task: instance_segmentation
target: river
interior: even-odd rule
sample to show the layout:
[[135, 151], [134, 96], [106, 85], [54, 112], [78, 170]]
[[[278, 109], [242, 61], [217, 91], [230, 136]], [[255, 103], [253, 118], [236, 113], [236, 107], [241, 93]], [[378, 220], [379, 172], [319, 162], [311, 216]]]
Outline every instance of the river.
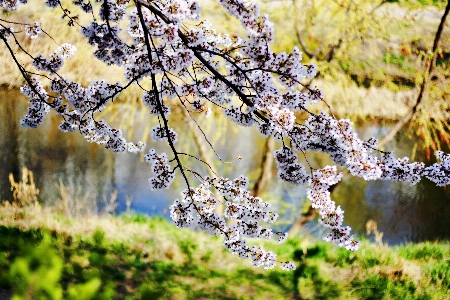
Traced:
[[[152, 175], [149, 164], [142, 162], [142, 156], [134, 154], [115, 154], [95, 144], [87, 143], [79, 133], [62, 133], [56, 128], [60, 121], [52, 112], [43, 125], [37, 129], [21, 128], [19, 122], [27, 109], [27, 103], [23, 96], [15, 91], [2, 91], [0, 95], [0, 191], [0, 200], [12, 199], [8, 177], [8, 173], [13, 173], [17, 181], [24, 165], [34, 172], [36, 186], [40, 189], [39, 200], [45, 204], [57, 201], [60, 194], [60, 181], [68, 187], [73, 198], [87, 198], [95, 209], [100, 210], [105, 207], [104, 199], [109, 199], [113, 191], [117, 191], [116, 213], [127, 211], [127, 199], [132, 200], [130, 208], [139, 213], [168, 217], [168, 207], [183, 187], [178, 175], [176, 184], [169, 191], [155, 192], [150, 191], [147, 180]], [[429, 181], [424, 179], [415, 186], [405, 183], [382, 181], [367, 182], [347, 175], [331, 196], [345, 211], [345, 224], [350, 225], [358, 235], [365, 235], [365, 224], [370, 218], [378, 223], [378, 230], [384, 233], [383, 240], [391, 245], [408, 242], [450, 240], [450, 189], [436, 187]], [[236, 134], [238, 128], [227, 127], [217, 124], [206, 130], [213, 133], [219, 130], [221, 134], [212, 139], [217, 146], [218, 154], [226, 161], [235, 161], [218, 167], [223, 171], [230, 177], [248, 173], [255, 178], [263, 141], [252, 129], [245, 129]], [[278, 229], [286, 230], [307, 202], [303, 187], [294, 187], [280, 183], [276, 179], [271, 182], [265, 197], [281, 211]], [[393, 150], [397, 157], [410, 156], [414, 142], [403, 134], [399, 134], [397, 139], [387, 145], [388, 150]], [[358, 128], [360, 136], [383, 135], [389, 127], [371, 125]], [[318, 164], [326, 163], [327, 159], [322, 155], [311, 156], [312, 161]], [[305, 229], [311, 231], [317, 231], [316, 222], [310, 222]], [[145, 129], [141, 127], [133, 133], [135, 142]], [[197, 153], [192, 144], [184, 143], [192, 154]], [[179, 131], [182, 140], [191, 138], [185, 131]], [[426, 160], [425, 155], [418, 150], [417, 160]], [[236, 160], [239, 155], [243, 160]]]

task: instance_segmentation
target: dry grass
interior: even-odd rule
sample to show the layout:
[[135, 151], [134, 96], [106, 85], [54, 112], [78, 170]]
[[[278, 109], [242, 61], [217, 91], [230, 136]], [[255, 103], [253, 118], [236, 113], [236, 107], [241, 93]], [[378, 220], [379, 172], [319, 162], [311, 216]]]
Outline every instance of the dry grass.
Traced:
[[382, 239], [384, 234], [383, 232], [379, 232], [377, 226], [377, 222], [371, 219], [369, 219], [366, 223], [366, 227], [367, 235], [369, 235], [373, 233], [376, 244], [380, 246], [380, 247], [384, 246]]
[[[0, 225], [17, 227], [22, 230], [27, 230], [35, 228], [42, 228], [71, 236], [90, 237], [99, 229], [105, 233], [105, 238], [113, 242], [123, 243], [132, 245], [132, 248], [138, 249], [144, 253], [148, 253], [152, 260], [169, 260], [181, 264], [186, 263], [189, 259], [180, 248], [179, 239], [182, 235], [186, 239], [192, 238], [199, 247], [192, 253], [197, 259], [210, 252], [214, 252], [214, 259], [210, 262], [212, 266], [222, 269], [232, 269], [238, 266], [251, 266], [250, 262], [244, 262], [238, 258], [230, 260], [229, 253], [216, 250], [222, 248], [219, 238], [212, 243], [210, 237], [203, 234], [185, 230], [174, 229], [172, 224], [169, 228], [151, 228], [148, 222], [143, 223], [135, 222], [109, 214], [86, 216], [74, 218], [57, 213], [51, 207], [31, 206], [21, 207], [4, 202], [0, 207]], [[227, 266], [221, 263], [226, 255]]]
[[[325, 94], [325, 101], [331, 108], [332, 113], [339, 117], [358, 119], [364, 120], [368, 119], [399, 120], [408, 113], [413, 105], [417, 94], [416, 90], [393, 92], [383, 88], [372, 87], [368, 89], [354, 86], [342, 87], [332, 83], [320, 80], [314, 82], [314, 84], [323, 89]], [[322, 107], [318, 106], [317, 110], [323, 109], [328, 110], [324, 105]]]
[[33, 205], [38, 205], [37, 198], [40, 191], [36, 187], [34, 180], [34, 176], [31, 170], [28, 170], [25, 166], [22, 169], [22, 177], [20, 182], [16, 182], [12, 173], [9, 174], [9, 179], [11, 186], [11, 190], [13, 193], [13, 203], [19, 207]]

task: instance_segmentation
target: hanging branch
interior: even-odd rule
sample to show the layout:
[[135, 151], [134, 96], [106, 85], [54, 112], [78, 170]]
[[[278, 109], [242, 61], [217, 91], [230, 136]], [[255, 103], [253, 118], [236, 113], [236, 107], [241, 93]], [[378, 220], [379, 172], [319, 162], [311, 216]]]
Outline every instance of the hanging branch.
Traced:
[[[183, 114], [184, 122], [188, 125], [193, 138], [194, 142], [197, 147], [199, 155], [206, 165], [206, 169], [208, 173], [211, 178], [217, 178], [219, 173], [215, 167], [214, 162], [210, 156], [207, 152], [207, 147], [203, 139], [198, 132], [199, 129], [197, 123], [196, 125], [192, 117], [185, 108], [182, 107], [181, 110]], [[216, 193], [215, 197], [219, 201], [214, 211], [221, 214], [224, 210], [225, 206], [225, 200], [222, 194]]]
[[[318, 211], [315, 207], [314, 209], [310, 203], [306, 212], [302, 212], [298, 218], [292, 223], [291, 227], [287, 231], [289, 236], [297, 236], [303, 226], [314, 219]], [[336, 188], [339, 184], [340, 183], [337, 183], [329, 188], [328, 191], [329, 191], [331, 195], [332, 193]]]

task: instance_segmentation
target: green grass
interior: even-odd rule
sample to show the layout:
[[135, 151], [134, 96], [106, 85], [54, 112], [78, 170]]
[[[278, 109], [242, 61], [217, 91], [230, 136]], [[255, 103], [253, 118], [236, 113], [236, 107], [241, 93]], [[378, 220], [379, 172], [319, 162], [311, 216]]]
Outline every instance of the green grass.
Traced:
[[243, 261], [224, 250], [219, 237], [211, 237], [199, 232], [178, 229], [166, 220], [136, 215], [116, 217], [108, 216], [91, 218], [90, 222], [57, 216], [49, 210], [38, 208], [22, 208], [0, 207], [0, 292], [4, 291], [20, 299], [242, 299], [443, 299], [450, 293], [450, 247], [448, 243], [423, 243], [391, 247], [374, 245], [364, 240], [361, 249], [354, 253], [323, 242], [313, 241], [310, 237], [294, 238], [281, 245], [268, 241], [261, 244], [268, 250], [275, 250], [281, 261], [290, 259], [295, 262], [297, 269], [293, 272], [287, 272], [278, 268], [268, 271], [252, 267], [249, 261]]
[[[44, 299], [60, 299], [61, 294], [68, 298], [70, 289], [79, 289], [86, 285], [90, 286], [93, 299], [123, 299], [128, 296], [132, 299], [152, 299], [158, 296], [164, 298], [183, 296], [190, 299], [196, 299], [201, 297], [227, 299], [246, 298], [249, 293], [255, 296], [267, 293], [279, 298], [285, 292], [294, 289], [288, 280], [275, 282], [271, 278], [282, 278], [285, 272], [280, 270], [263, 273], [258, 270], [239, 268], [231, 270], [207, 267], [208, 259], [194, 259], [192, 253], [197, 246], [195, 241], [180, 241], [182, 253], [189, 258], [183, 263], [177, 263], [167, 259], [163, 260], [153, 259], [146, 253], [123, 243], [113, 243], [104, 239], [104, 233], [98, 230], [89, 238], [81, 237], [74, 238], [43, 229], [21, 231], [16, 228], [1, 226], [0, 230], [1, 242], [0, 276], [1, 288], [13, 291], [15, 295], [33, 295], [32, 299], [45, 295]], [[47, 270], [47, 277], [56, 278], [56, 283], [47, 280], [43, 283], [37, 282], [36, 277], [42, 275], [43, 270]], [[17, 272], [19, 264], [26, 265]], [[53, 295], [44, 291], [47, 290], [53, 291]], [[99, 282], [100, 286], [95, 285]]]

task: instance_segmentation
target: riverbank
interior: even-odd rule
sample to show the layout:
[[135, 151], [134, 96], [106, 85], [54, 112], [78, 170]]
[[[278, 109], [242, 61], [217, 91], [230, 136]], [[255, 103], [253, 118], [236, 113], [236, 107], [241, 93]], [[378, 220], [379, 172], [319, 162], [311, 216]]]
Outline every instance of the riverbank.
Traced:
[[[220, 239], [187, 229], [180, 230], [166, 220], [131, 214], [116, 217], [108, 215], [74, 219], [57, 213], [52, 209], [33, 205], [26, 207], [10, 205], [0, 205], [0, 289], [4, 295], [22, 295], [26, 299], [33, 299], [45, 292], [55, 295], [52, 299], [112, 299], [252, 299], [381, 299], [445, 299], [450, 291], [450, 247], [448, 243], [424, 243], [390, 247], [364, 241], [360, 250], [354, 253], [307, 237], [289, 239], [285, 244], [279, 245], [273, 242], [264, 242], [264, 247], [277, 253], [281, 260], [293, 259], [297, 267], [296, 272], [285, 272], [278, 268], [268, 271], [252, 267], [248, 261], [243, 261], [224, 250]], [[50, 280], [40, 280], [46, 275]]]

